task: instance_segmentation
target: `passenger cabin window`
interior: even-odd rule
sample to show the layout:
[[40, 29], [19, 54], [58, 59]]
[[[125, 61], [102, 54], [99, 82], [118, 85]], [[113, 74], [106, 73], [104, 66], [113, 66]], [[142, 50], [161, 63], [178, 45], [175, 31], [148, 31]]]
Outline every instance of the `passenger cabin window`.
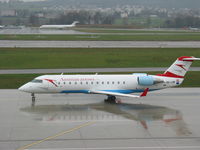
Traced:
[[30, 82], [35, 83], [42, 83], [43, 81], [44, 80], [35, 79]]

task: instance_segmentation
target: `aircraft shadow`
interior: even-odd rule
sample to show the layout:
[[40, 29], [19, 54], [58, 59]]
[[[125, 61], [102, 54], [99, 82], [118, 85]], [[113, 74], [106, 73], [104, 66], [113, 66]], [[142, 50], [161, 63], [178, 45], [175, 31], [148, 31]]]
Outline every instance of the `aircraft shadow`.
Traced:
[[41, 121], [55, 122], [62, 121], [84, 121], [88, 120], [103, 121], [110, 121], [108, 120], [115, 121], [128, 119], [126, 120], [132, 120], [138, 122], [145, 130], [149, 130], [149, 124], [152, 122], [158, 122], [163, 125], [170, 127], [178, 136], [187, 135], [191, 135], [192, 133], [188, 128], [186, 124], [183, 119], [182, 113], [178, 110], [173, 109], [161, 106], [150, 105], [142, 104], [133, 104], [125, 103], [113, 104], [101, 102], [101, 103], [86, 104], [80, 105], [81, 104], [59, 105], [42, 105], [30, 106], [19, 109], [23, 112], [32, 114], [36, 116], [36, 120]]

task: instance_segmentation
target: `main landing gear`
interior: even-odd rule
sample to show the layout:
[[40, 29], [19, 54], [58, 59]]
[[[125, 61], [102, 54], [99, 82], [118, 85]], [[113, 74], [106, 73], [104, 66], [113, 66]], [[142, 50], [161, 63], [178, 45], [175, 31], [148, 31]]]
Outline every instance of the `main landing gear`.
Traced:
[[33, 93], [31, 94], [32, 98], [32, 106], [35, 106], [35, 94]]
[[109, 95], [108, 94], [108, 98], [104, 100], [106, 103], [112, 103], [113, 104], [120, 103], [120, 101], [117, 101], [115, 96]]

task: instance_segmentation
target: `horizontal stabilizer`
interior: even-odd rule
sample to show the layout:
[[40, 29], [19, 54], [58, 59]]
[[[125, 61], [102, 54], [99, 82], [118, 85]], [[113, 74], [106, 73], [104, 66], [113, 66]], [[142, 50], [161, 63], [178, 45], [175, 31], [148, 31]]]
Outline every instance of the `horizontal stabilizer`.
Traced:
[[192, 58], [183, 58], [183, 61], [189, 61], [200, 60], [200, 58], [196, 58], [194, 57]]

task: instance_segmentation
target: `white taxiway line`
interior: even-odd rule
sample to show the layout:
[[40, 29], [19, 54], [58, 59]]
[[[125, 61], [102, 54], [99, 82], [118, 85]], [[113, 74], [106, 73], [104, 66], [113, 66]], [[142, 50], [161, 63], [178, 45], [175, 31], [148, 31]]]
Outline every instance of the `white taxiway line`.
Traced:
[[153, 147], [105, 147], [99, 148], [101, 147], [97, 148], [98, 147], [90, 148], [66, 148], [50, 149], [25, 149], [28, 150], [111, 150], [115, 149], [116, 150], [121, 149], [119, 150], [124, 149], [124, 150], [133, 149], [191, 149], [189, 150], [194, 149], [200, 149], [200, 146], [167, 146], [159, 147], [161, 146], [156, 147], [157, 146]]

